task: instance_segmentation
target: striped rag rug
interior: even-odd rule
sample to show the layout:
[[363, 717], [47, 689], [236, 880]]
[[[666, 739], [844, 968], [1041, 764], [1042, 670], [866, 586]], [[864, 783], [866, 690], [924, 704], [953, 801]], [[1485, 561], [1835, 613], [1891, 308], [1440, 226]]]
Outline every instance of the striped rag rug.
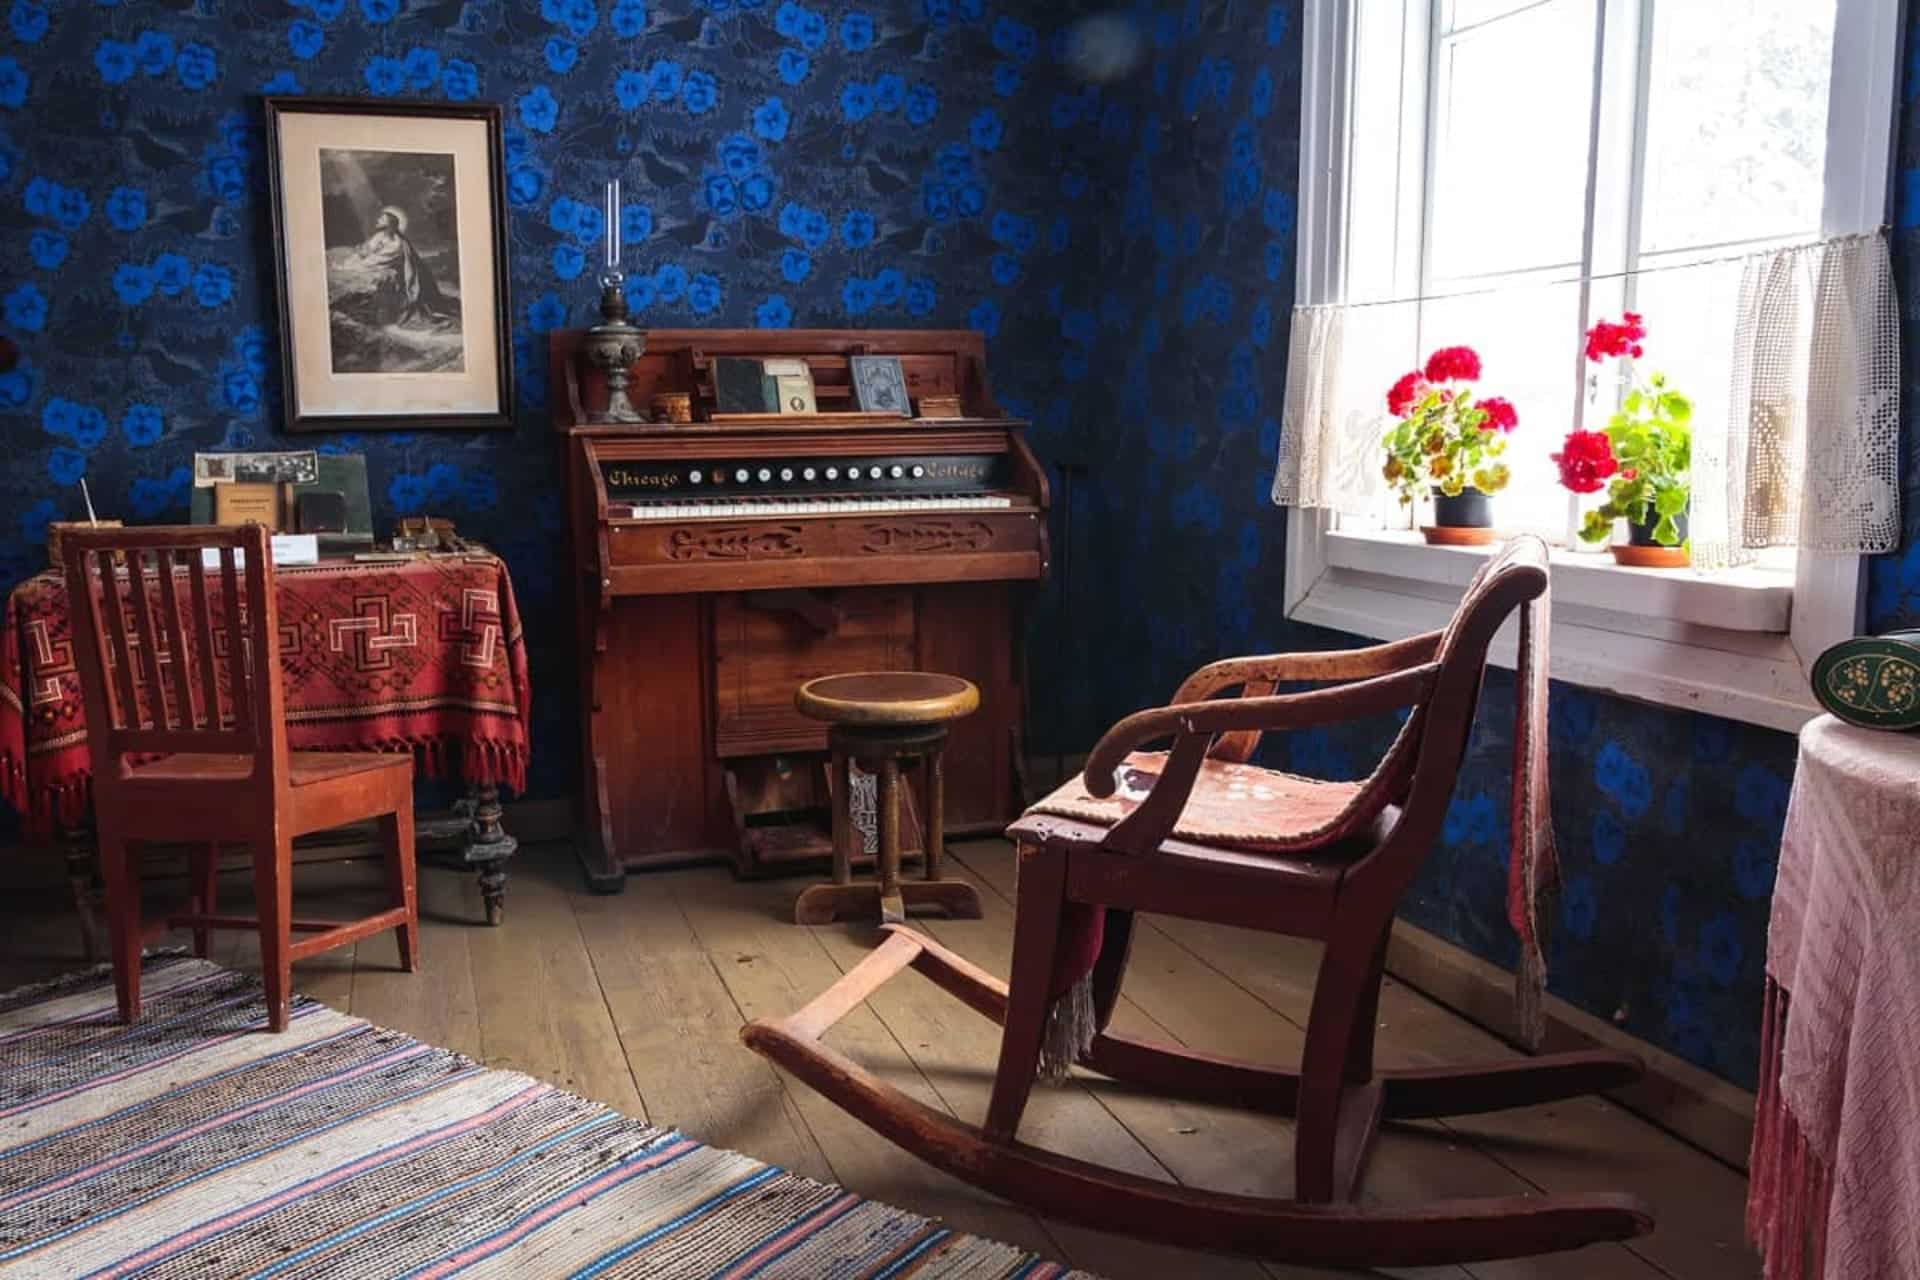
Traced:
[[257, 980], [187, 956], [159, 955], [146, 960], [144, 1017], [131, 1028], [117, 1022], [111, 978], [103, 969], [0, 995], [0, 1277], [325, 1277], [329, 1280], [404, 1277], [889, 1277], [1050, 1280], [1068, 1274], [1059, 1265], [623, 1116], [526, 1076], [494, 1069], [298, 997], [287, 1033], [267, 1035]]

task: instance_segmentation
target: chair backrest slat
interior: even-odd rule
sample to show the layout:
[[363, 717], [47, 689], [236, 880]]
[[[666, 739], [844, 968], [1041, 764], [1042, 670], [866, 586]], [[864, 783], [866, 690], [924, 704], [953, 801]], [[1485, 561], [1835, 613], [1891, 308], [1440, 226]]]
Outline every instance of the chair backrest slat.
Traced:
[[[243, 619], [234, 548], [221, 546], [219, 554], [228, 647], [226, 658], [235, 732], [252, 738], [254, 725], [252, 689], [247, 662], [248, 638]], [[258, 617], [258, 604], [256, 600], [253, 614]]]
[[[147, 557], [150, 552], [136, 551], [128, 555], [129, 603], [134, 613], [136, 633], [139, 641], [139, 674], [144, 681], [149, 714], [155, 729], [171, 730], [174, 726], [170, 717], [159, 658], [158, 630], [153, 613], [153, 600], [149, 589]], [[154, 552], [157, 569], [164, 570], [165, 558]]]
[[212, 616], [207, 586], [204, 559], [197, 548], [188, 555], [189, 578], [197, 651], [195, 656], [207, 715], [207, 729], [219, 730], [227, 717], [218, 691], [212, 634]]
[[[128, 754], [199, 752], [252, 756], [256, 780], [278, 788], [286, 777], [286, 739], [282, 719], [269, 541], [263, 527], [158, 527], [124, 530], [75, 530], [63, 540], [63, 556], [96, 785], [124, 778]], [[214, 580], [206, 558], [217, 560], [219, 576]], [[227, 645], [224, 660], [215, 652], [221, 640]]]
[[95, 562], [99, 569], [102, 606], [106, 612], [108, 644], [107, 656], [119, 702], [119, 715], [114, 728], [141, 729], [144, 720], [134, 679], [132, 646], [124, 612], [125, 599], [119, 585], [120, 567], [110, 553], [96, 553]]
[[[158, 577], [170, 654], [169, 671], [181, 729], [196, 730], [202, 727], [199, 709], [196, 703], [190, 665], [192, 658], [180, 607], [178, 566], [169, 559], [160, 564]], [[217, 730], [219, 725], [216, 719], [206, 727]]]

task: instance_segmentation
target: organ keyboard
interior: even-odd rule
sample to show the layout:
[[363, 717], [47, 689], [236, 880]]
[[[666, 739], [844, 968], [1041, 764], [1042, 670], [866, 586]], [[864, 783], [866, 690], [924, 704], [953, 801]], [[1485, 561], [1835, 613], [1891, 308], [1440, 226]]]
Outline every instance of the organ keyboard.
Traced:
[[[983, 339], [966, 331], [654, 331], [630, 373], [630, 398], [642, 406], [662, 391], [691, 393], [696, 422], [616, 427], [590, 421], [606, 396], [603, 378], [579, 359], [580, 331], [555, 332], [551, 345], [554, 426], [562, 449], [576, 595], [583, 717], [579, 852], [595, 887], [618, 888], [624, 869], [724, 856], [744, 875], [827, 854], [824, 728], [792, 711], [792, 690], [811, 676], [858, 669], [930, 669], [964, 676], [982, 689], [982, 711], [956, 726], [947, 765], [948, 829], [997, 830], [1019, 809], [1015, 769], [1022, 709], [1020, 625], [1025, 599], [1047, 568], [1046, 482], [1017, 422], [1002, 415], [986, 386]], [[733, 356], [805, 358], [814, 377], [817, 415], [713, 415], [713, 360]], [[959, 397], [964, 416], [933, 421], [852, 411], [847, 357], [860, 354], [899, 356], [910, 397]]]

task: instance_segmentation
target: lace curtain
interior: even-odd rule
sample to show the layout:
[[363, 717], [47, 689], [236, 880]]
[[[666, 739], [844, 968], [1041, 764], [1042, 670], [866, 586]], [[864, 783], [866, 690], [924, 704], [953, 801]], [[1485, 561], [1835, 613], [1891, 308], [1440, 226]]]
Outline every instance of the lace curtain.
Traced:
[[[1633, 292], [1652, 332], [1648, 368], [1662, 369], [1695, 401], [1691, 531], [1695, 566], [1711, 568], [1746, 562], [1763, 547], [1793, 545], [1820, 552], [1877, 554], [1898, 543], [1899, 328], [1886, 236], [1878, 233], [1639, 273]], [[1388, 424], [1383, 395], [1396, 376], [1419, 363], [1422, 307], [1432, 314], [1447, 304], [1438, 300], [1301, 306], [1294, 312], [1281, 438], [1272, 495], [1275, 504], [1360, 513], [1381, 511], [1380, 439]], [[1529, 362], [1539, 377], [1514, 397], [1536, 451], [1545, 432], [1554, 448], [1574, 416], [1574, 383], [1559, 374], [1574, 361], [1579, 336], [1569, 322], [1565, 366], [1550, 367], [1546, 353]], [[1474, 314], [1576, 315], [1579, 281], [1563, 280], [1475, 298]], [[1588, 365], [1587, 424], [1597, 427], [1612, 410], [1614, 387], [1599, 384], [1600, 367]], [[1552, 484], [1543, 467], [1527, 475], [1516, 468], [1516, 486]], [[1474, 341], [1472, 326], [1448, 325], [1447, 341]], [[1505, 362], [1499, 390], [1512, 386], [1513, 362]]]
[[1899, 537], [1899, 321], [1886, 236], [1877, 233], [1754, 255], [1741, 265], [1723, 431], [1696, 429], [1692, 536], [1694, 565], [1704, 568], [1743, 563], [1761, 548], [1794, 545], [1817, 552], [1878, 553], [1895, 550]]

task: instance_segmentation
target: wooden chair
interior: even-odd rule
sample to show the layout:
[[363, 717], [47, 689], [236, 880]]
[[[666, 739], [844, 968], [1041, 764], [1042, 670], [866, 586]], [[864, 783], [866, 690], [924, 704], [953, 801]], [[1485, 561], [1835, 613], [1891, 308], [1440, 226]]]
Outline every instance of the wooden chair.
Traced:
[[[205, 957], [211, 928], [258, 928], [270, 1029], [280, 1032], [289, 1022], [291, 962], [390, 928], [397, 932], [401, 968], [414, 970], [417, 921], [412, 801], [413, 760], [407, 754], [288, 751], [273, 574], [267, 530], [253, 524], [239, 528], [159, 527], [66, 531], [62, 546], [77, 660], [87, 717], [94, 803], [119, 1013], [127, 1022], [139, 1018], [142, 927], [134, 844], [147, 840], [190, 845], [191, 909], [166, 923], [193, 929], [195, 953]], [[292, 842], [298, 835], [377, 818], [392, 906], [355, 922], [295, 919], [291, 905]], [[257, 917], [218, 915], [215, 891], [219, 843], [245, 843], [251, 847]]]
[[[1376, 1070], [1372, 1057], [1385, 950], [1398, 901], [1439, 834], [1474, 719], [1488, 648], [1502, 622], [1531, 600], [1543, 611], [1548, 583], [1544, 545], [1525, 538], [1489, 561], [1446, 630], [1362, 650], [1235, 659], [1201, 668], [1180, 687], [1173, 704], [1124, 718], [1092, 749], [1082, 779], [1033, 808], [1011, 830], [1020, 854], [1012, 975], [1008, 985], [903, 925], [819, 998], [788, 1017], [751, 1023], [745, 1042], [809, 1083], [873, 1128], [943, 1170], [1044, 1214], [1188, 1247], [1339, 1266], [1424, 1266], [1556, 1251], [1651, 1230], [1651, 1214], [1631, 1195], [1591, 1194], [1452, 1200], [1407, 1206], [1357, 1203], [1368, 1151], [1380, 1121], [1501, 1110], [1631, 1083], [1642, 1069], [1631, 1055], [1586, 1051], [1462, 1067]], [[1017, 1130], [1051, 1035], [1073, 1016], [1062, 985], [1088, 994], [1083, 1038], [1068, 1059], [1136, 1087], [1295, 1118], [1294, 1196], [1290, 1199], [1226, 1195], [1133, 1176], [1020, 1143]], [[1107, 1028], [1118, 999], [1137, 910], [1316, 938], [1325, 943], [1298, 1071], [1123, 1036]], [[820, 1041], [827, 1028], [909, 965], [1005, 1029], [985, 1126], [977, 1128], [916, 1101]], [[1246, 765], [1264, 730], [1297, 730], [1404, 709], [1410, 714], [1377, 771], [1363, 783], [1320, 783]], [[1522, 700], [1545, 713], [1544, 634]], [[1259, 839], [1236, 838], [1219, 819], [1249, 812]], [[1277, 694], [1278, 685], [1330, 681], [1336, 687]], [[1165, 756], [1138, 750], [1171, 738]]]

